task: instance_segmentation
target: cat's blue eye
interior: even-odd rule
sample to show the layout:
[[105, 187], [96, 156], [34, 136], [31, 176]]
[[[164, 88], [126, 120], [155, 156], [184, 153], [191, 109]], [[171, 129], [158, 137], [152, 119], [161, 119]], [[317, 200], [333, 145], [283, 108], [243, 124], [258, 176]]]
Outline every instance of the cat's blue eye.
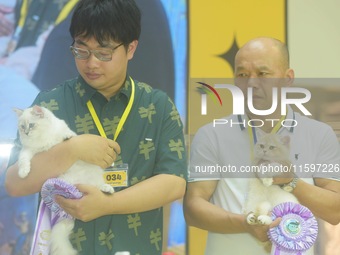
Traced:
[[31, 129], [36, 125], [34, 123], [30, 123], [29, 126], [30, 130]]

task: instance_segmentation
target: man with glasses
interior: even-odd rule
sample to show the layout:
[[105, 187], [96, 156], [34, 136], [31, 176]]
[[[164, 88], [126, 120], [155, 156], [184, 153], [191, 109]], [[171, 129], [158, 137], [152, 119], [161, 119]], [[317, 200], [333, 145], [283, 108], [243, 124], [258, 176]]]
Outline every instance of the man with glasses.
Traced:
[[[175, 69], [174, 62], [176, 53], [174, 53], [170, 29], [170, 20], [168, 20], [165, 7], [162, 0], [139, 0], [135, 2], [143, 14], [141, 22], [142, 32], [139, 39], [138, 50], [133, 60], [128, 64], [128, 73], [133, 77], [167, 93], [170, 98], [174, 99]], [[60, 83], [74, 77], [77, 73], [76, 67], [72, 60], [73, 56], [66, 50], [72, 43], [72, 39], [68, 32], [71, 21], [73, 11], [71, 11], [67, 18], [53, 29], [46, 40], [36, 69], [32, 78], [32, 82], [41, 90], [50, 90]], [[58, 69], [53, 67], [59, 65]]]
[[106, 48], [99, 50], [91, 50], [79, 48], [72, 46], [70, 46], [70, 49], [75, 58], [85, 60], [89, 58], [91, 54], [91, 53], [95, 55], [96, 58], [102, 61], [111, 61], [112, 59], [112, 55], [114, 51], [115, 50], [119, 47], [123, 45], [123, 43], [120, 43], [120, 44], [112, 48]]
[[38, 154], [31, 161], [32, 171], [24, 180], [18, 177], [17, 157], [21, 146], [14, 147], [6, 178], [6, 187], [9, 193], [18, 197], [39, 192], [44, 182], [65, 172], [75, 161], [80, 159], [107, 168], [113, 164], [124, 168], [119, 171], [109, 173], [120, 181], [125, 175], [127, 182], [118, 182], [113, 195], [106, 195], [96, 188], [88, 185], [76, 186], [84, 194], [80, 200], [73, 200], [57, 196], [56, 200], [65, 211], [77, 219], [70, 239], [79, 254], [89, 255], [98, 254], [104, 255], [126, 250], [132, 254], [162, 254], [162, 206], [180, 198], [184, 195], [186, 170], [186, 155], [183, 134], [183, 126], [175, 106], [166, 94], [134, 79], [127, 74], [128, 63], [133, 57], [137, 47], [140, 33], [140, 11], [133, 0], [104, 0], [100, 1], [82, 0], [76, 7], [71, 21], [70, 32], [74, 42], [70, 48], [73, 55], [79, 75], [77, 79], [65, 81], [62, 85], [51, 91], [40, 93], [33, 103], [48, 107], [56, 116], [65, 120], [71, 129], [80, 134], [53, 147], [49, 151]]

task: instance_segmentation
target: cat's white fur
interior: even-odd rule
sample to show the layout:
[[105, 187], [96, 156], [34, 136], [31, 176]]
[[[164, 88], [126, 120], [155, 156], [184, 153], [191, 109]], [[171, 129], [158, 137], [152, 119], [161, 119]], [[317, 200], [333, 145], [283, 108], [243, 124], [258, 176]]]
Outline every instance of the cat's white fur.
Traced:
[[[31, 158], [37, 153], [48, 150], [55, 145], [77, 135], [67, 125], [64, 120], [59, 119], [50, 111], [46, 108], [38, 106], [34, 106], [24, 110], [14, 109], [18, 116], [18, 126], [22, 148], [20, 153], [18, 162], [19, 166], [19, 177], [24, 178], [29, 174], [31, 167]], [[57, 177], [71, 184], [88, 184], [96, 186], [105, 193], [114, 193], [113, 187], [105, 183], [103, 176], [103, 169], [98, 166], [78, 160], [63, 174]], [[74, 220], [68, 219], [63, 219], [54, 225], [51, 232], [51, 238], [50, 255], [74, 255], [78, 253], [72, 246], [68, 238], [72, 232], [74, 225]]]
[[[299, 203], [298, 202], [297, 198], [292, 194], [283, 190], [282, 188], [277, 185], [272, 185], [274, 176], [281, 173], [268, 173], [265, 175], [259, 176], [262, 178], [252, 178], [249, 182], [249, 188], [244, 210], [247, 215], [247, 222], [252, 225], [257, 224], [268, 225], [272, 223], [272, 220], [269, 214], [273, 208], [280, 203], [289, 202]], [[282, 162], [290, 162], [289, 157], [289, 142], [290, 138], [289, 136], [281, 137], [276, 134], [267, 134], [260, 138], [254, 147], [254, 160], [253, 164], [259, 166], [263, 164], [268, 166], [270, 164], [273, 166], [278, 166]]]

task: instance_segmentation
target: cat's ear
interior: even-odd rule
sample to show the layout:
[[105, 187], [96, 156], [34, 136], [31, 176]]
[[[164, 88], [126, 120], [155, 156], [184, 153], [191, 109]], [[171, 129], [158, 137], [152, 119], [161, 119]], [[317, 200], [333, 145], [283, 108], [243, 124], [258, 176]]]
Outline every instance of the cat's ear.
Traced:
[[282, 144], [288, 147], [289, 147], [290, 143], [290, 136], [286, 135], [288, 136], [285, 136], [281, 137], [281, 140]]
[[19, 117], [22, 115], [23, 112], [24, 111], [18, 108], [13, 108], [13, 110], [16, 114], [18, 118]]
[[43, 107], [37, 106], [39, 105], [34, 105], [32, 108], [32, 114], [41, 118], [45, 117], [44, 116], [44, 112], [42, 108]]

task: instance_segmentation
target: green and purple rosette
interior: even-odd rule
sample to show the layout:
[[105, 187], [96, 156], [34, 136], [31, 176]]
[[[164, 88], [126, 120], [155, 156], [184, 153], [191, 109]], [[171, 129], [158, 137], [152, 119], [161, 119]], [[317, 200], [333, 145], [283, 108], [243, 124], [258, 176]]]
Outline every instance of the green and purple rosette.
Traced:
[[268, 235], [273, 245], [271, 253], [273, 255], [303, 255], [307, 250], [311, 248], [316, 240], [318, 233], [318, 227], [316, 219], [310, 210], [302, 205], [290, 202], [286, 202], [275, 206], [272, 211], [272, 219], [274, 220], [279, 217], [282, 219], [279, 225], [269, 230]]
[[68, 183], [60, 179], [56, 178], [52, 178], [47, 180], [42, 186], [41, 195], [42, 199], [40, 203], [33, 239], [30, 255], [34, 255], [49, 254], [50, 237], [49, 237], [52, 227], [61, 220], [66, 219], [73, 219], [73, 217], [65, 212], [55, 201], [55, 196], [58, 195], [71, 199], [80, 199], [83, 195], [75, 186]]
[[[56, 195], [59, 195], [69, 199], [78, 199], [82, 197], [82, 193], [73, 185], [66, 182], [61, 179], [55, 178], [51, 178], [53, 179], [48, 179], [43, 185], [42, 187], [41, 194], [42, 199], [46, 205], [51, 211], [52, 212], [60, 218], [71, 218], [73, 217], [69, 215], [56, 203], [54, 199]], [[52, 226], [54, 225], [53, 222], [53, 218], [52, 221]]]

